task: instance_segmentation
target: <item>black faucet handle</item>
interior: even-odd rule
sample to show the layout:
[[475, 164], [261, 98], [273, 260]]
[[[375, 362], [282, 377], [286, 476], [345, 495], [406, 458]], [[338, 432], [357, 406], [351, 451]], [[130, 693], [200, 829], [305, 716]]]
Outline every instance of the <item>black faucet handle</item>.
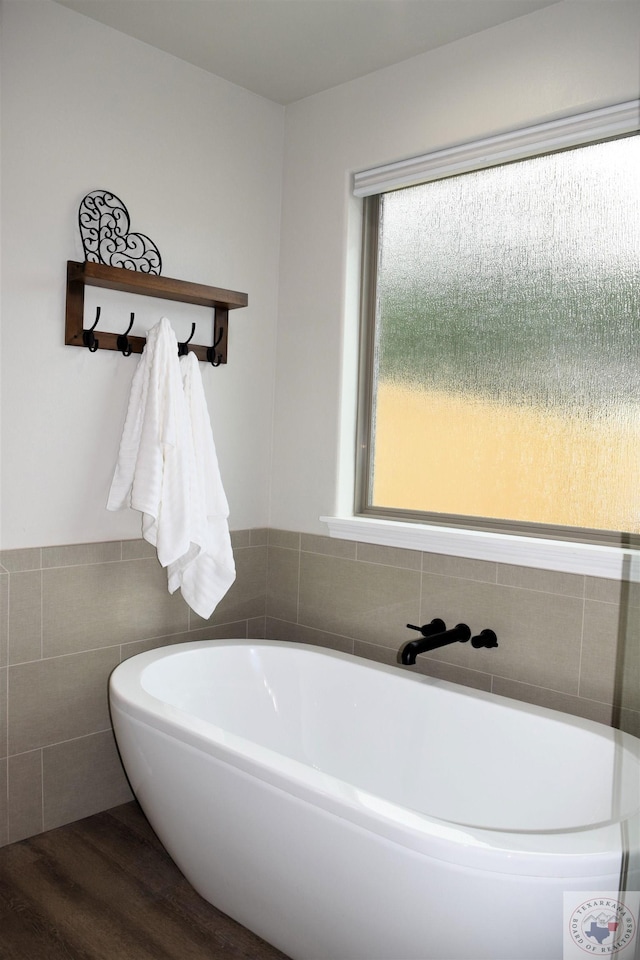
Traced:
[[483, 629], [479, 634], [471, 639], [472, 646], [476, 649], [485, 648], [493, 648], [498, 647], [498, 642], [497, 637], [494, 631], [490, 629]]
[[444, 621], [438, 618], [434, 618], [430, 623], [419, 626], [411, 624], [406, 624], [407, 628], [421, 632], [424, 637], [427, 637], [446, 631], [446, 625]]

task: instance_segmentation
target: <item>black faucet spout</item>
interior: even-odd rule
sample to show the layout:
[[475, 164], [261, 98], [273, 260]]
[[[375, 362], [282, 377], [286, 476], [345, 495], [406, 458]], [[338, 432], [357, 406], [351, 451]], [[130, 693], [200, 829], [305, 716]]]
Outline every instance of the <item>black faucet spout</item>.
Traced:
[[461, 623], [447, 631], [442, 621], [437, 622], [442, 625], [442, 629], [433, 628], [437, 621], [435, 620], [421, 628], [410, 624], [406, 625], [412, 629], [420, 630], [422, 637], [407, 643], [400, 649], [400, 662], [404, 665], [414, 665], [419, 654], [432, 651], [455, 642], [467, 642], [471, 636], [471, 631], [467, 624]]

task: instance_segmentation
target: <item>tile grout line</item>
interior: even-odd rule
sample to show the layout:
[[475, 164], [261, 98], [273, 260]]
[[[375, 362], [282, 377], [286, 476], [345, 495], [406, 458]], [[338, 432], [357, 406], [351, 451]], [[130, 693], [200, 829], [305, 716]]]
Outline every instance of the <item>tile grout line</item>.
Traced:
[[300, 595], [301, 573], [302, 542], [301, 534], [298, 534], [298, 544], [297, 551], [298, 555], [297, 572], [296, 604], [296, 624], [300, 625]]
[[585, 594], [582, 599], [582, 612], [580, 632], [580, 644], [577, 673], [577, 696], [580, 697], [581, 687], [582, 667], [584, 644], [584, 635], [586, 615], [586, 580], [585, 583]]
[[44, 659], [44, 571], [42, 568], [40, 571], [40, 660]]

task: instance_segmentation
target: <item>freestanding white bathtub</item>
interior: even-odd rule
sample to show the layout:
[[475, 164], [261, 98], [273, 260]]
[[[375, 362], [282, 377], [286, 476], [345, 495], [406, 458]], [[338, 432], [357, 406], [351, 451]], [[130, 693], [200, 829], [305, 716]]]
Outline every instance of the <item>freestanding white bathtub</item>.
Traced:
[[[285, 642], [230, 640], [180, 644], [138, 655], [117, 667], [110, 680], [110, 702], [117, 741], [133, 790], [153, 827], [182, 872], [204, 898], [297, 960], [562, 960], [564, 891], [618, 890], [625, 836], [640, 837], [640, 740], [598, 724], [315, 647]], [[638, 889], [640, 876], [626, 877], [627, 889]]]

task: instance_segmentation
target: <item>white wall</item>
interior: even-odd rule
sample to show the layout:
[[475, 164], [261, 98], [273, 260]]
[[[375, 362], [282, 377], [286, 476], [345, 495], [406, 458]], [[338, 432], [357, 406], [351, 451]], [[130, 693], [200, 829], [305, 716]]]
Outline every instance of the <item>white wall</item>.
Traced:
[[[76, 219], [81, 198], [92, 189], [109, 188], [128, 205], [133, 229], [148, 234], [162, 251], [163, 275], [248, 292], [250, 307], [230, 313], [229, 364], [217, 369], [201, 364], [225, 488], [230, 502], [232, 530], [267, 524], [277, 299], [284, 109], [47, 0], [6, 0], [2, 12], [2, 497], [1, 545], [3, 549], [139, 537], [141, 520], [136, 512], [108, 513], [105, 508], [136, 357], [64, 346], [65, 261], [84, 258]], [[92, 291], [91, 303], [102, 303], [105, 330], [125, 330], [131, 310], [138, 310], [135, 332], [142, 333], [164, 313], [171, 318], [179, 338], [188, 336], [192, 316], [200, 325], [193, 342], [210, 342], [211, 317], [207, 310]]]
[[318, 516], [350, 509], [354, 442], [359, 204], [349, 197], [351, 177], [355, 171], [481, 137], [638, 97], [640, 90], [640, 6], [634, 3], [569, 0], [287, 107], [274, 446], [270, 524], [275, 527], [326, 534]]
[[[110, 188], [128, 204], [133, 226], [155, 240], [163, 256], [163, 274], [248, 292], [249, 308], [231, 313], [228, 367], [202, 368], [234, 529], [267, 525], [311, 532], [326, 532], [318, 517], [349, 506], [353, 444], [359, 208], [348, 192], [353, 171], [440, 147], [639, 96], [640, 6], [621, 0], [570, 0], [292, 105], [280, 107], [46, 0], [4, 0], [2, 30], [2, 426], [0, 449], [2, 468], [0, 545], [3, 549], [135, 537], [141, 532], [137, 513], [110, 514], [104, 509], [136, 358], [63, 346], [66, 260], [84, 258], [76, 221], [79, 202], [92, 188]], [[140, 333], [165, 311], [182, 337], [188, 335], [192, 313], [176, 304], [159, 307], [91, 290], [86, 317], [102, 301], [103, 316], [127, 323], [130, 309], [137, 309]]]

